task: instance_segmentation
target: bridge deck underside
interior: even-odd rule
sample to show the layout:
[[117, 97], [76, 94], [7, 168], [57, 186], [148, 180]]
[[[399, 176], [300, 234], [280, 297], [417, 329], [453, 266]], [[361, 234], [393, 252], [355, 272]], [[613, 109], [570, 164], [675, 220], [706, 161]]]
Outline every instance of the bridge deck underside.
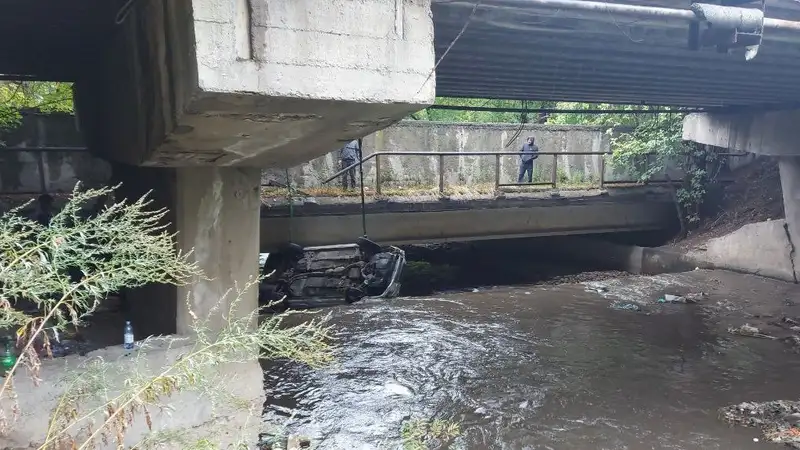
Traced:
[[[556, 198], [415, 202], [379, 202], [366, 204], [366, 226], [369, 237], [377, 242], [389, 244], [398, 244], [499, 239], [560, 235], [584, 235], [600, 233], [655, 230], [665, 230], [676, 225], [675, 210], [671, 195], [666, 190], [655, 188], [609, 190], [609, 195], [589, 195], [571, 198]], [[296, 206], [291, 210], [287, 207], [263, 208], [261, 216], [261, 251], [272, 251], [289, 240], [305, 246], [326, 245], [350, 242], [362, 232], [362, 217], [359, 204], [353, 204]]]
[[[449, 49], [437, 68], [437, 94], [441, 96], [485, 98], [574, 101], [715, 107], [747, 106], [785, 107], [800, 103], [800, 84], [796, 81], [800, 70], [800, 33], [767, 29], [758, 56], [746, 63], [742, 52], [725, 55], [710, 47], [695, 51], [688, 49], [689, 23], [617, 16], [607, 13], [591, 13], [531, 7], [525, 0], [482, 0], [475, 9], [476, 0], [434, 0], [435, 41], [437, 60]], [[792, 0], [767, 0], [767, 17], [800, 21], [800, 3]], [[690, 3], [671, 0], [622, 0], [615, 3], [687, 9]]]
[[[743, 106], [788, 107], [800, 105], [800, 84], [796, 81], [800, 68], [800, 33], [767, 29], [759, 55], [747, 63], [741, 53], [728, 55], [717, 53], [713, 47], [694, 52], [687, 48], [689, 29], [688, 23], [533, 7], [528, 0], [432, 0], [437, 61], [447, 51], [437, 69], [437, 94], [441, 96], [652, 104], [709, 107]], [[103, 45], [118, 28], [113, 19], [125, 0], [0, 0], [0, 74], [30, 75], [43, 79], [73, 79], [95, 67]], [[793, 0], [767, 0], [767, 17], [800, 21], [800, 2]], [[687, 8], [691, 1], [658, 0], [608, 0], [612, 3]], [[451, 45], [462, 29], [464, 33]]]

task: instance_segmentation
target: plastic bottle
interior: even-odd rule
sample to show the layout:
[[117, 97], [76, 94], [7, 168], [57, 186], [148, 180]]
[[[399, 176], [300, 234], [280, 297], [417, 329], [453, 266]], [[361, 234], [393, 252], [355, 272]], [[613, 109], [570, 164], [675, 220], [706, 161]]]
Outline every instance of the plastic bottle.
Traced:
[[124, 329], [124, 341], [123, 345], [124, 349], [129, 350], [133, 350], [134, 346], [134, 335], [132, 326], [130, 321], [126, 321]]
[[6, 339], [5, 341], [3, 354], [0, 358], [0, 367], [2, 371], [2, 376], [6, 376], [16, 363], [16, 356], [14, 353], [11, 339]]

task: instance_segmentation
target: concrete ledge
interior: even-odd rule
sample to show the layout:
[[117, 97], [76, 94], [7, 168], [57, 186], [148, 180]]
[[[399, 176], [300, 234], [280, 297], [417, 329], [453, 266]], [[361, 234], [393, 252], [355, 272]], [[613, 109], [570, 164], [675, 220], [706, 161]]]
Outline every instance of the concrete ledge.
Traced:
[[796, 283], [793, 247], [787, 236], [783, 219], [749, 224], [744, 226], [730, 234], [709, 240], [704, 247], [684, 253], [662, 248], [651, 248], [619, 244], [588, 238], [573, 238], [558, 247], [558, 252], [577, 261], [582, 261], [594, 264], [607, 269], [623, 270], [636, 274], [652, 275], [657, 274], [689, 271], [698, 267], [704, 269], [721, 269], [750, 274]]
[[[226, 381], [218, 384], [219, 394], [229, 394], [258, 406], [253, 417], [245, 410], [226, 405], [213, 405], [205, 394], [194, 392], [182, 392], [165, 399], [164, 403], [170, 406], [169, 410], [150, 409], [153, 431], [173, 431], [189, 442], [206, 437], [221, 444], [222, 449], [243, 439], [249, 444], [256, 444], [261, 423], [260, 414], [264, 398], [262, 369], [255, 359], [250, 363], [221, 366], [217, 367], [213, 376]], [[107, 361], [113, 361], [113, 373], [109, 374], [112, 386], [109, 395], [116, 395], [115, 388], [136, 369], [148, 373], [158, 373], [188, 351], [190, 346], [152, 349], [141, 355], [141, 361], [135, 363], [133, 357], [125, 357], [121, 346], [103, 349], [90, 353], [87, 357], [71, 356], [43, 362], [41, 370], [42, 385], [36, 387], [23, 369], [15, 378], [15, 390], [20, 406], [20, 416], [8, 435], [0, 437], [0, 448], [18, 449], [39, 447], [44, 440], [50, 416], [64, 390], [63, 377], [70, 371], [78, 371], [69, 374], [81, 373], [80, 366], [92, 358], [101, 358]], [[131, 424], [125, 439], [125, 447], [130, 448], [150, 433], [143, 415], [138, 415]], [[180, 450], [186, 446], [177, 443], [158, 448]], [[99, 440], [96, 448], [103, 450], [115, 449], [116, 445], [104, 445]], [[11, 411], [11, 403], [6, 398], [1, 405], [6, 412]], [[99, 423], [103, 420], [99, 414], [95, 423]], [[97, 403], [80, 406], [97, 407]]]
[[733, 150], [773, 156], [784, 156], [800, 154], [793, 144], [800, 141], [800, 129], [796, 126], [800, 118], [800, 111], [776, 111], [763, 113], [722, 114], [696, 113], [690, 114], [685, 117], [683, 123], [683, 139]]

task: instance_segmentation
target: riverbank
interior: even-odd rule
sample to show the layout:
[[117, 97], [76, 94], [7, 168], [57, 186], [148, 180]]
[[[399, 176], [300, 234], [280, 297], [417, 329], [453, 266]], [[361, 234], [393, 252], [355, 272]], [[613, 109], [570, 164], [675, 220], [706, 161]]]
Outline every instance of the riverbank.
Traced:
[[764, 276], [797, 284], [800, 268], [797, 263], [795, 246], [784, 221], [783, 199], [777, 163], [773, 158], [758, 158], [753, 163], [736, 171], [733, 183], [726, 186], [708, 200], [707, 209], [714, 210], [684, 239], [674, 241], [663, 247], [659, 251], [678, 253], [687, 261], [703, 268], [717, 268]]
[[[650, 286], [643, 290], [640, 285], [642, 277], [588, 284], [589, 289], [607, 298], [617, 299], [612, 307], [641, 314], [663, 314], [682, 309], [698, 309], [707, 317], [720, 335], [728, 334], [732, 340], [744, 342], [758, 341], [760, 352], [766, 348], [782, 350], [789, 358], [800, 359], [800, 301], [796, 300], [800, 294], [800, 289], [797, 285], [755, 276], [723, 271], [696, 270], [688, 273], [643, 277]], [[800, 449], [800, 391], [785, 392], [783, 397], [772, 399], [762, 397], [744, 398], [731, 405], [720, 407], [720, 419], [730, 424], [759, 429], [764, 440]], [[624, 308], [633, 304], [638, 308]]]
[[750, 164], [735, 171], [732, 183], [715, 189], [708, 199], [704, 217], [695, 229], [689, 232], [685, 238], [670, 243], [668, 248], [681, 251], [690, 251], [701, 247], [710, 240], [733, 232], [748, 224], [784, 219], [784, 210], [780, 178], [777, 163], [774, 158], [760, 157]]

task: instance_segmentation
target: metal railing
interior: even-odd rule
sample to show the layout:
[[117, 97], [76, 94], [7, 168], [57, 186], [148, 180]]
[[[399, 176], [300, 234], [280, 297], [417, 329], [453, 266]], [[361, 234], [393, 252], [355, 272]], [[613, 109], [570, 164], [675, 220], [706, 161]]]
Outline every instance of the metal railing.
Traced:
[[[444, 194], [445, 188], [445, 166], [444, 161], [445, 157], [484, 156], [495, 156], [494, 173], [494, 183], [496, 191], [504, 187], [537, 186], [550, 186], [554, 189], [558, 189], [558, 156], [600, 156], [598, 188], [603, 189], [605, 185], [616, 184], [639, 184], [640, 180], [620, 180], [606, 181], [606, 158], [612, 152], [537, 152], [538, 156], [553, 156], [550, 177], [550, 181], [525, 183], [501, 183], [501, 160], [503, 156], [520, 156], [521, 152], [436, 152], [414, 151], [384, 151], [373, 153], [350, 165], [340, 170], [321, 183], [326, 184], [338, 178], [348, 171], [358, 167], [363, 171], [363, 164], [371, 160], [375, 159], [375, 194], [380, 196], [382, 192], [381, 171], [381, 159], [385, 156], [426, 156], [438, 158], [438, 191], [440, 195]], [[667, 179], [661, 180], [649, 180], [646, 184], [671, 183], [682, 183], [683, 179]], [[718, 156], [729, 158], [747, 156], [749, 153], [717, 153]], [[657, 153], [644, 154], [646, 166], [650, 161], [650, 156]]]

